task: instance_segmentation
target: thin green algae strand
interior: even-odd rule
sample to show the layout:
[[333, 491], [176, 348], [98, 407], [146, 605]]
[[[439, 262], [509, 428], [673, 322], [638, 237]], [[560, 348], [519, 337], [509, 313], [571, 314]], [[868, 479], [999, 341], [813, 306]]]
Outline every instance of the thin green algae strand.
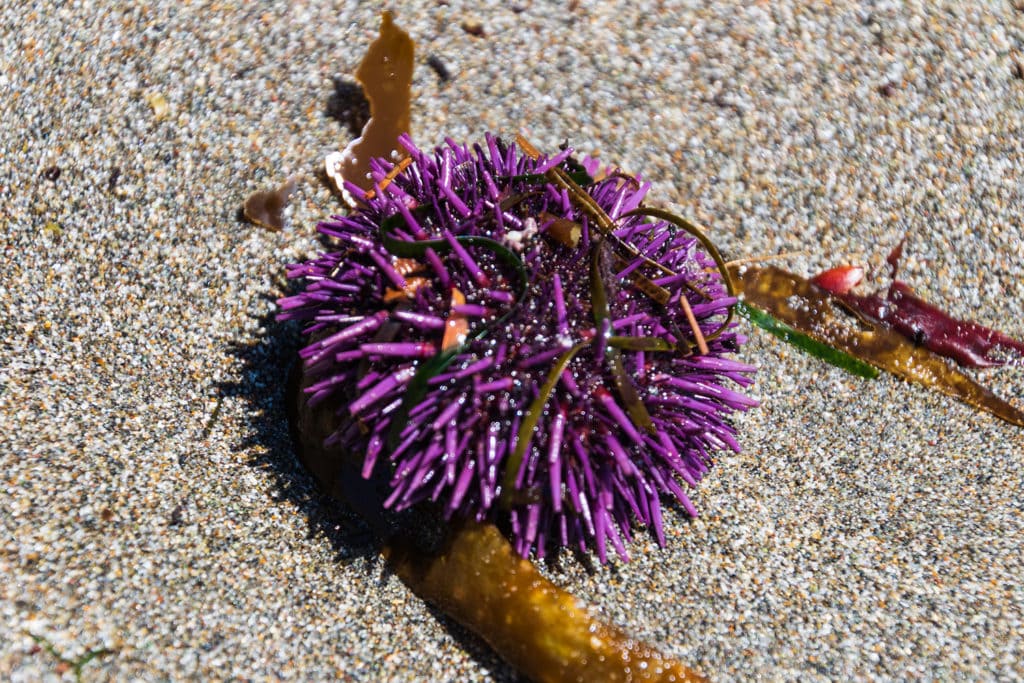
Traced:
[[[608, 345], [605, 350], [605, 359], [614, 381], [617, 392], [625, 405], [630, 419], [634, 425], [648, 432], [655, 432], [652, 419], [623, 365], [619, 348]], [[596, 330], [599, 335], [604, 334], [603, 330], [611, 330], [611, 321], [606, 287], [603, 278], [603, 270], [604, 244], [602, 240], [596, 240], [593, 246], [590, 275], [590, 283], [592, 307]], [[603, 341], [607, 344], [607, 338]]]
[[869, 379], [877, 378], [880, 370], [867, 363], [798, 331], [759, 309], [739, 301], [735, 306], [738, 314], [752, 323], [813, 356], [823, 360], [852, 374]]
[[942, 392], [1017, 426], [1024, 426], [1024, 413], [950, 364], [945, 359], [886, 326], [866, 323], [842, 314], [842, 303], [806, 279], [774, 266], [729, 266], [732, 276], [748, 307], [761, 310], [787, 326], [811, 338], [904, 379]]
[[540, 388], [537, 396], [531, 404], [518, 430], [516, 447], [506, 464], [503, 487], [503, 495], [507, 501], [515, 487], [515, 483], [533, 433], [550, 396], [559, 379], [571, 360], [583, 349], [591, 344], [589, 339], [576, 344], [561, 355], [550, 371], [545, 383]]
[[[642, 206], [623, 215], [623, 217], [638, 216], [645, 216], [665, 221], [681, 229], [696, 238], [715, 262], [729, 296], [735, 296], [736, 292], [731, 272], [714, 242], [694, 223], [685, 218], [661, 209]], [[716, 331], [704, 336], [705, 342], [714, 340], [729, 328], [733, 320], [734, 310], [730, 306], [726, 318]], [[701, 293], [704, 297], [708, 298], [706, 294]]]

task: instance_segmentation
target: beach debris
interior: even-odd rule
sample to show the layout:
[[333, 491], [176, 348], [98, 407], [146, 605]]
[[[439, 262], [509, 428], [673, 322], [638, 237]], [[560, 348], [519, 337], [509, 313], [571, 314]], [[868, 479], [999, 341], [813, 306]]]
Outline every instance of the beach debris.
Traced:
[[427, 58], [427, 64], [435, 73], [442, 84], [446, 83], [451, 80], [451, 75], [447, 67], [438, 55], [431, 54]]
[[170, 112], [170, 105], [165, 96], [159, 92], [154, 91], [147, 94], [145, 98], [152, 110], [154, 119], [158, 121], [162, 120], [168, 116]]
[[[889, 325], [861, 316], [855, 318], [846, 314], [848, 304], [813, 282], [774, 266], [758, 266], [742, 265], [730, 267], [743, 304], [762, 311], [796, 331], [851, 356], [902, 378], [942, 392], [1018, 426], [1024, 426], [1024, 412], [1000, 397], [948, 363], [945, 359]], [[849, 280], [848, 273], [829, 273], [822, 279], [827, 284]]]
[[398, 144], [399, 135], [410, 132], [411, 88], [414, 60], [414, 43], [407, 33], [395, 24], [391, 11], [382, 11], [379, 37], [370, 45], [355, 75], [370, 103], [370, 117], [363, 128], [361, 135], [350, 143], [342, 152], [329, 154], [325, 160], [325, 172], [348, 203], [352, 203], [352, 187], [366, 191], [373, 187], [374, 180], [370, 174], [372, 158], [383, 158], [396, 161], [405, 153]]
[[58, 240], [63, 236], [64, 230], [58, 222], [54, 221], [49, 221], [43, 226], [42, 231], [43, 235], [54, 240]]
[[478, 18], [474, 16], [466, 16], [460, 24], [461, 27], [464, 32], [475, 37], [484, 37], [486, 32], [482, 21]]
[[122, 172], [120, 168], [115, 166], [111, 168], [106, 185], [108, 193], [114, 193], [115, 191]]
[[294, 176], [290, 176], [279, 187], [269, 190], [262, 190], [254, 192], [244, 201], [243, 211], [246, 218], [255, 224], [275, 232], [281, 230], [284, 226], [284, 211], [290, 199], [296, 188], [296, 181]]
[[[827, 270], [811, 278], [811, 282], [838, 298], [851, 311], [860, 317], [892, 328], [914, 342], [938, 354], [954, 360], [962, 366], [974, 368], [997, 367], [1008, 363], [1019, 364], [1024, 360], [1024, 343], [1005, 334], [972, 321], [956, 319], [915, 294], [908, 284], [896, 278], [905, 240], [901, 240], [888, 256], [891, 282], [886, 291], [863, 295], [853, 294], [852, 289], [863, 279], [864, 269], [857, 266], [841, 266]], [[992, 355], [992, 351], [1002, 351], [1010, 355], [1009, 359]]]

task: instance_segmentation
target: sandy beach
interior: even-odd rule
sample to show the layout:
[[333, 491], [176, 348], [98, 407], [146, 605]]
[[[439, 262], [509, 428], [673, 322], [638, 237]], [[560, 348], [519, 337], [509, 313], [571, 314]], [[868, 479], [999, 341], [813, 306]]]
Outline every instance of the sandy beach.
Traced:
[[[297, 327], [274, 322], [274, 300], [284, 292], [284, 265], [317, 254], [316, 222], [343, 208], [320, 174], [324, 156], [351, 140], [349, 125], [328, 114], [335, 78], [348, 83], [378, 28], [380, 5], [354, 2], [155, 2], [0, 3], [0, 238], [0, 677], [13, 681], [201, 680], [514, 681], [517, 675], [473, 635], [422, 602], [388, 571], [373, 536], [350, 511], [320, 494], [295, 459], [284, 412], [284, 383], [298, 345]], [[844, 262], [871, 265], [885, 285], [885, 255], [906, 235], [900, 278], [953, 313], [1024, 339], [1024, 5], [1012, 2], [519, 2], [484, 6], [452, 0], [395, 6], [396, 20], [417, 42], [411, 133], [421, 147], [520, 132], [545, 151], [568, 143], [651, 181], [649, 201], [701, 222], [729, 259], [794, 251], [779, 264], [805, 276]], [[717, 680], [1024, 680], [1024, 431], [940, 394], [886, 375], [869, 382], [824, 364], [754, 328], [740, 358], [761, 368], [751, 392], [762, 406], [736, 418], [743, 452], [724, 452], [692, 498], [701, 516], [667, 512], [665, 549], [643, 531], [629, 547], [632, 562], [588, 563], [569, 553], [542, 569], [604, 616]], [[273, 232], [242, 220], [245, 196], [291, 177], [298, 181], [283, 231]], [[970, 372], [995, 392], [1024, 407], [1024, 366]]]

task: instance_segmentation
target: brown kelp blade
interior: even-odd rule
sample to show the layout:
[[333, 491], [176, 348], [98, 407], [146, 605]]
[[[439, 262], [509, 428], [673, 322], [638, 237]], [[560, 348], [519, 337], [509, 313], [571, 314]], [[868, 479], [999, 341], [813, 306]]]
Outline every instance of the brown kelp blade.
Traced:
[[243, 207], [244, 216], [255, 224], [275, 232], [280, 231], [284, 225], [284, 211], [287, 206], [291, 196], [296, 191], [296, 181], [294, 177], [289, 177], [281, 185], [274, 189], [257, 191], [251, 194], [245, 201]]
[[614, 627], [596, 620], [583, 603], [544, 578], [529, 560], [521, 558], [493, 525], [467, 522], [452, 532], [444, 549], [434, 557], [415, 552], [407, 545], [385, 549], [391, 567], [410, 588], [464, 625], [479, 633], [490, 645], [532, 681], [704, 681], [703, 677]]
[[380, 35], [369, 47], [356, 73], [356, 77], [369, 101], [371, 115], [359, 138], [351, 142], [343, 152], [330, 155], [325, 161], [327, 175], [334, 181], [339, 191], [344, 192], [343, 181], [348, 181], [365, 190], [373, 189], [373, 180], [370, 176], [370, 160], [375, 157], [392, 158], [393, 153], [404, 155], [398, 144], [398, 136], [410, 132], [411, 88], [414, 65], [414, 42], [407, 33], [396, 25], [391, 12], [386, 10], [381, 13]]
[[1024, 426], [1024, 412], [999, 397], [935, 354], [895, 331], [886, 327], [854, 320], [843, 312], [839, 301], [805, 279], [774, 266], [731, 266], [730, 270], [745, 303], [764, 311], [798, 331], [904, 379], [938, 390], [1018, 426]]
[[385, 541], [383, 552], [395, 574], [415, 593], [482, 637], [494, 650], [529, 679], [539, 681], [705, 681], [701, 675], [614, 626], [600, 621], [583, 603], [542, 576], [529, 560], [520, 557], [494, 525], [471, 522], [454, 524], [441, 548], [425, 551], [407, 532], [393, 527], [385, 517], [380, 495], [360, 474], [361, 464], [359, 456], [323, 446], [324, 439], [338, 427], [337, 402], [329, 400], [310, 408], [298, 366], [292, 373], [287, 391], [289, 419], [298, 456], [324, 490], [355, 509]]

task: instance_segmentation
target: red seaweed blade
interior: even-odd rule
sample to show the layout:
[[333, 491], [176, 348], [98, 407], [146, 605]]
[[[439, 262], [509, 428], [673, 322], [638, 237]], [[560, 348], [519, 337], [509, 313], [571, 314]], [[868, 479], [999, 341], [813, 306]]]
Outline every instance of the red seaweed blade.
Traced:
[[[905, 282], [895, 280], [884, 297], [878, 293], [864, 296], [846, 293], [836, 295], [845, 305], [874, 322], [890, 327], [914, 342], [938, 354], [952, 359], [965, 367], [979, 368], [1000, 366], [1011, 362], [1018, 365], [1024, 358], [1024, 343], [998, 331], [971, 321], [956, 319], [915, 294]], [[990, 355], [996, 349], [1014, 352], [1013, 360], [1007, 360]]]
[[[892, 328], [915, 343], [943, 356], [953, 359], [962, 366], [976, 368], [1001, 366], [1008, 363], [1021, 364], [1024, 360], [1024, 343], [998, 331], [968, 320], [957, 319], [916, 295], [908, 284], [896, 278], [904, 243], [902, 239], [886, 258], [891, 270], [892, 282], [884, 296], [879, 292], [868, 295], [858, 295], [850, 292], [863, 278], [864, 269], [857, 266], [842, 266], [823, 271], [809, 281], [838, 298], [854, 313], [875, 323]], [[1011, 360], [1003, 359], [989, 354], [998, 348], [1011, 353]]]

